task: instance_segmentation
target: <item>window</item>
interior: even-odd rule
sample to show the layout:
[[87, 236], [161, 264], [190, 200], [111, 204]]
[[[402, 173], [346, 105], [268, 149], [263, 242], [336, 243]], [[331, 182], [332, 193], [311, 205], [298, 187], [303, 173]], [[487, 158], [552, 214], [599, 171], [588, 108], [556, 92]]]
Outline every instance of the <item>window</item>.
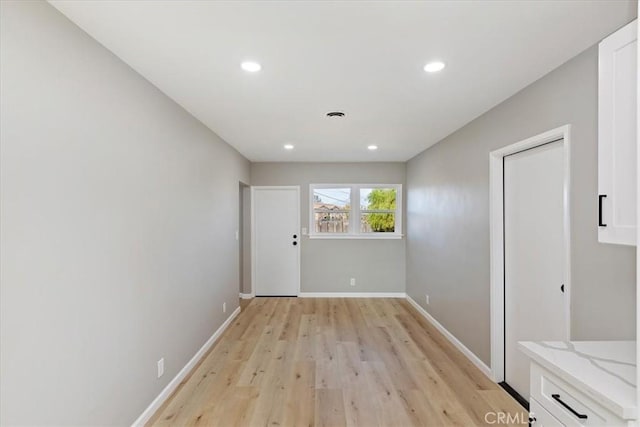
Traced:
[[395, 233], [395, 217], [397, 192], [395, 188], [359, 188], [360, 206], [360, 233], [375, 233], [380, 232], [391, 233]]
[[349, 233], [349, 222], [351, 210], [351, 189], [348, 187], [340, 188], [317, 188], [313, 190], [313, 225], [311, 228], [313, 233]]
[[384, 185], [378, 184], [372, 185], [350, 184], [333, 185], [329, 184], [311, 184], [310, 189], [310, 197], [311, 201], [310, 212], [310, 237], [315, 238], [398, 238], [402, 237], [401, 219], [402, 215], [402, 185]]

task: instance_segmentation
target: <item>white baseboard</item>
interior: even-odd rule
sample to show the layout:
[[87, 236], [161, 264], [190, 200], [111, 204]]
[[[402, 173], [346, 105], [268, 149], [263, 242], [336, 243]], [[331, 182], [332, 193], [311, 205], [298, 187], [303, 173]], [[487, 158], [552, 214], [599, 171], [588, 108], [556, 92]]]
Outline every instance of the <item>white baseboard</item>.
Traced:
[[441, 333], [457, 348], [477, 367], [490, 379], [493, 381], [493, 377], [491, 369], [459, 340], [414, 300], [408, 295], [406, 297], [407, 301]]
[[301, 292], [297, 297], [306, 298], [406, 298], [406, 293], [402, 292]]
[[191, 371], [227, 328], [241, 311], [239, 306], [213, 334], [197, 352], [192, 358], [169, 383], [144, 411], [132, 425], [135, 427], [143, 427], [151, 418], [155, 413], [170, 396], [183, 380]]
[[255, 297], [256, 296], [252, 293], [240, 293], [239, 296], [242, 299], [251, 299]]

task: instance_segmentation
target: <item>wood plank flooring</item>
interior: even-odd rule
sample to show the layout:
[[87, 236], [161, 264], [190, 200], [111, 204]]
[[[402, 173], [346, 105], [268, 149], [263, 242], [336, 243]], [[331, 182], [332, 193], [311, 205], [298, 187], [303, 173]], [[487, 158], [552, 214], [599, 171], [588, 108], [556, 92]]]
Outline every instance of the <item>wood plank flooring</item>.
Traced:
[[355, 299], [257, 298], [250, 301], [214, 347], [152, 419], [149, 425], [162, 426], [453, 426], [487, 425], [495, 416], [485, 419], [485, 414], [501, 412], [527, 420], [526, 411], [504, 391], [488, 379], [403, 299]]

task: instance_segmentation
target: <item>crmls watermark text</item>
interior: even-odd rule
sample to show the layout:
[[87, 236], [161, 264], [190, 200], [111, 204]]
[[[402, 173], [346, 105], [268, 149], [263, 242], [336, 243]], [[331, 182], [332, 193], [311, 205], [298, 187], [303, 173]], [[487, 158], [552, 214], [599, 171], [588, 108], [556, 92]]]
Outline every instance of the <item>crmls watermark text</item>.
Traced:
[[521, 424], [525, 424], [525, 425], [529, 423], [529, 417], [526, 413], [522, 412], [518, 413], [494, 412], [486, 412], [484, 418], [484, 419], [487, 424], [508, 425]]

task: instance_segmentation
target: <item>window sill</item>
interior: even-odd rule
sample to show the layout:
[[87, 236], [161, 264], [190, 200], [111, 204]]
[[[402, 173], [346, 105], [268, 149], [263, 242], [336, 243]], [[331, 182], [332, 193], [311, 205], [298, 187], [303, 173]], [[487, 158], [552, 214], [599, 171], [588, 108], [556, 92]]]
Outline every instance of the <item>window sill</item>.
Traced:
[[349, 240], [396, 240], [401, 239], [405, 236], [403, 234], [375, 235], [353, 234], [309, 234], [308, 237], [310, 239], [326, 239]]

